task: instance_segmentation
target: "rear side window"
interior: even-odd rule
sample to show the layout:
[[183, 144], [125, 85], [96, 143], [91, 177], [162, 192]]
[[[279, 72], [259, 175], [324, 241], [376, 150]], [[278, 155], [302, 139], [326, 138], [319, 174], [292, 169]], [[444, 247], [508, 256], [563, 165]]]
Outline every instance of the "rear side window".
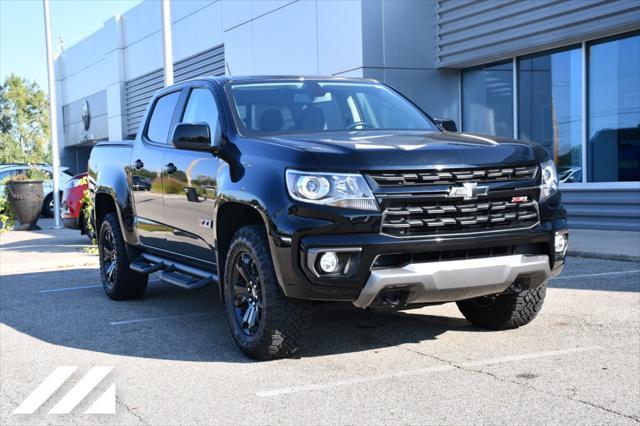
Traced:
[[150, 119], [146, 134], [147, 138], [154, 142], [161, 143], [167, 143], [169, 130], [175, 108], [179, 98], [180, 92], [178, 91], [163, 96], [158, 99], [155, 104]]

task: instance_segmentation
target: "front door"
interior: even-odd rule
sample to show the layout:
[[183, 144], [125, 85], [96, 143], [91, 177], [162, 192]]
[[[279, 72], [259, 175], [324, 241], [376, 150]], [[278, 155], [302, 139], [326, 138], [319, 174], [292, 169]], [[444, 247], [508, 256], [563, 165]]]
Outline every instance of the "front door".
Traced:
[[[216, 174], [219, 160], [211, 152], [180, 150], [170, 146], [164, 156], [165, 171], [163, 177], [164, 210], [165, 222], [171, 225], [171, 231], [167, 234], [168, 250], [215, 265], [215, 259], [213, 247], [214, 204], [217, 193]], [[180, 122], [197, 123], [208, 123], [213, 137], [218, 125], [218, 108], [213, 92], [207, 87], [192, 87], [188, 96]]]
[[150, 247], [162, 249], [166, 248], [166, 236], [169, 228], [164, 224], [162, 182], [163, 158], [168, 145], [169, 131], [181, 91], [175, 91], [158, 98], [153, 106], [147, 126], [141, 125], [142, 136], [136, 139], [132, 153], [130, 168], [131, 180], [130, 185], [132, 189], [136, 215], [135, 226], [142, 244]]

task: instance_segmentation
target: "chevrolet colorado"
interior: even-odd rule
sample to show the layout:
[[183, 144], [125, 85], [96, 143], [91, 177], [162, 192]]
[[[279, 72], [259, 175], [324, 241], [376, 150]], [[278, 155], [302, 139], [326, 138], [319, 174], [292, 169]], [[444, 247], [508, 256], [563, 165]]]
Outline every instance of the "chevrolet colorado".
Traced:
[[547, 152], [536, 143], [457, 132], [454, 121], [433, 119], [393, 89], [378, 82], [359, 79], [280, 77], [220, 77], [195, 79], [163, 89], [151, 100], [134, 141], [99, 143], [91, 153], [89, 164], [103, 288], [114, 301], [142, 297], [150, 274], [159, 271], [161, 280], [190, 290], [217, 283], [234, 340], [244, 353], [259, 360], [288, 356], [299, 350], [314, 301], [347, 301], [360, 308], [406, 308], [454, 301], [470, 323], [493, 330], [519, 327], [531, 321], [542, 308], [547, 279], [561, 273], [568, 240], [566, 212], [561, 203], [556, 170]]

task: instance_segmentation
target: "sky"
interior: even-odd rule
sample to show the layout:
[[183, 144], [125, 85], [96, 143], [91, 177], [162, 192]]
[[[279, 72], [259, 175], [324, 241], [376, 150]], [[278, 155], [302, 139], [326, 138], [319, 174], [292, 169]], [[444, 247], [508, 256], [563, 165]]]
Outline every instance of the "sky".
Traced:
[[[37, 82], [43, 90], [48, 91], [47, 78], [43, 4], [43, 0], [0, 0], [0, 81], [4, 81], [6, 77], [12, 73]], [[51, 0], [50, 4], [52, 25], [52, 35], [55, 47], [60, 36], [64, 37], [64, 46], [69, 47], [101, 28], [104, 22], [116, 14], [122, 14], [141, 2], [141, 0]]]

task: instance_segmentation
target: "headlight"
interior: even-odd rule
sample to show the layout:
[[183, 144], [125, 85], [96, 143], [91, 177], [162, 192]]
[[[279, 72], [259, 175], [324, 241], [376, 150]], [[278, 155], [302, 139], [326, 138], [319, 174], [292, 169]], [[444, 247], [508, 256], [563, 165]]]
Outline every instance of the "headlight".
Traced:
[[558, 178], [554, 162], [551, 160], [541, 164], [541, 170], [542, 174], [541, 183], [541, 193], [540, 200], [542, 201], [550, 197], [555, 194], [558, 190]]
[[304, 202], [309, 203], [361, 210], [378, 211], [378, 206], [371, 190], [362, 175], [358, 174], [324, 173], [287, 170], [286, 177], [288, 192], [293, 199]]

